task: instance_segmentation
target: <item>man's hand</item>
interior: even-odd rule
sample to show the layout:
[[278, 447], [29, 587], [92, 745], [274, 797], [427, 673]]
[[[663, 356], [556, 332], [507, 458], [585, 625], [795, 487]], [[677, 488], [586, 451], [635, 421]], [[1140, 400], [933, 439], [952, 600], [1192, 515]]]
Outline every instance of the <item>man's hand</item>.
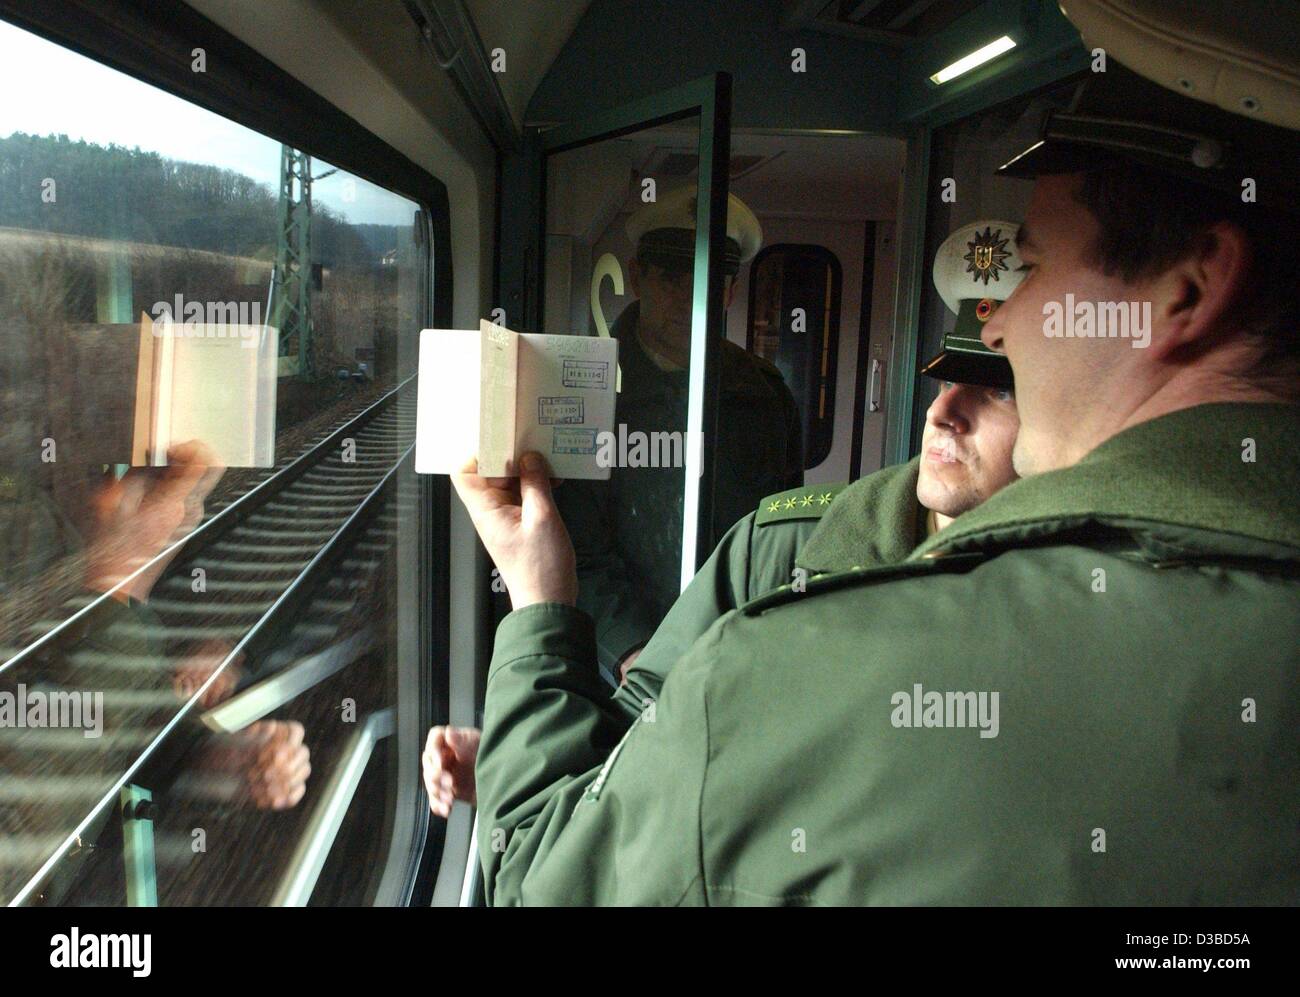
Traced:
[[255, 807], [264, 810], [284, 810], [296, 806], [305, 793], [307, 780], [311, 773], [310, 752], [304, 741], [304, 726], [296, 721], [272, 721], [255, 722], [246, 729], [250, 739], [247, 750], [251, 757], [243, 776], [246, 789]]
[[539, 453], [523, 454], [518, 479], [491, 479], [472, 473], [476, 465], [467, 466], [466, 472], [450, 477], [507, 589], [515, 610], [543, 601], [575, 605], [578, 589], [575, 552], [564, 524], [552, 498], [545, 460]]
[[110, 592], [122, 602], [129, 596], [144, 602], [170, 559], [156, 563], [132, 578], [133, 573], [152, 560], [176, 540], [190, 533], [203, 517], [204, 501], [226, 469], [209, 447], [197, 440], [173, 446], [168, 452], [168, 465], [164, 468], [133, 468], [119, 480], [108, 482], [95, 497], [93, 504], [95, 532], [87, 549], [86, 586], [94, 591]]
[[432, 812], [444, 818], [449, 815], [453, 801], [459, 800], [476, 806], [476, 792], [474, 768], [482, 732], [475, 728], [436, 726], [429, 731], [422, 760], [424, 782]]
[[191, 771], [184, 773], [178, 782], [199, 799], [242, 807], [250, 805], [260, 810], [278, 811], [293, 808], [303, 799], [311, 771], [309, 747], [304, 743], [304, 726], [298, 721], [262, 720], [236, 733], [214, 735], [204, 746]]
[[[173, 688], [178, 698], [188, 700], [214, 673], [233, 647], [226, 639], [212, 638], [203, 642], [192, 652], [176, 664], [173, 671]], [[244, 657], [242, 653], [216, 678], [199, 700], [200, 709], [210, 709], [230, 696], [238, 684]]]

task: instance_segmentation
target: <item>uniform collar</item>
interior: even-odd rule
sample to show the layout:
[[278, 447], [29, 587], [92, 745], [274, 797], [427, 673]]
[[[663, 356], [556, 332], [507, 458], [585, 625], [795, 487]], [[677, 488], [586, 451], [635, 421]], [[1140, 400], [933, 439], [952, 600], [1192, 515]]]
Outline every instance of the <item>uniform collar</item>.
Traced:
[[1295, 459], [1295, 442], [1300, 432], [1300, 406], [1257, 403], [1215, 403], [1182, 410], [1126, 429], [1101, 445], [1072, 467], [1037, 475], [1013, 483], [921, 544], [911, 557], [1022, 545], [1062, 533], [1100, 526], [1168, 537], [1177, 532], [1178, 542], [1206, 552], [1260, 556], [1286, 560], [1300, 559], [1300, 520], [1296, 503], [1300, 488], [1300, 468]]
[[837, 572], [902, 561], [912, 551], [924, 529], [923, 511], [916, 497], [919, 457], [905, 464], [885, 468], [855, 482], [840, 493], [797, 555], [796, 565], [817, 573]]

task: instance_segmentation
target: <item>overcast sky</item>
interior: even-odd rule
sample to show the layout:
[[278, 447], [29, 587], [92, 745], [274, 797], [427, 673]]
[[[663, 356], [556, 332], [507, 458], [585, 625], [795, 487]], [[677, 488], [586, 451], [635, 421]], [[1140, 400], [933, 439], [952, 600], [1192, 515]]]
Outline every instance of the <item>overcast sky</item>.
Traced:
[[[277, 190], [281, 144], [245, 127], [0, 20], [0, 111], [0, 138], [18, 131], [42, 136], [62, 134], [102, 145], [111, 143], [156, 152], [170, 159], [213, 165], [237, 171]], [[354, 199], [345, 201], [346, 178], [338, 173], [313, 184], [313, 199], [350, 221], [410, 225], [414, 204], [359, 178], [353, 180]], [[313, 176], [331, 167], [322, 160], [313, 160]]]

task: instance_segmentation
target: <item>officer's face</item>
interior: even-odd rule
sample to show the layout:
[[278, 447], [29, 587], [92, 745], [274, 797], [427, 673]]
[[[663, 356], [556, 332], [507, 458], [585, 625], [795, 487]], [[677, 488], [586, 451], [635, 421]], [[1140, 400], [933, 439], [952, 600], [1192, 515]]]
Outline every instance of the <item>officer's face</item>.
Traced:
[[[643, 334], [648, 332], [663, 342], [684, 345], [689, 344], [693, 305], [693, 274], [692, 270], [670, 271], [651, 264], [642, 264], [634, 258], [629, 267], [633, 294], [640, 299], [639, 319]], [[728, 276], [724, 281], [724, 309], [729, 306], [734, 292], [734, 281]]]
[[978, 505], [1016, 478], [1012, 465], [1012, 451], [1019, 426], [1015, 396], [1010, 392], [982, 386], [944, 382], [938, 396], [928, 411], [923, 437], [917, 496], [922, 505], [942, 515], [954, 517]]
[[1101, 273], [1085, 258], [1099, 230], [1095, 217], [1072, 196], [1082, 179], [1078, 175], [1039, 177], [1017, 241], [1026, 271], [1024, 280], [981, 330], [984, 344], [1007, 355], [1014, 372], [1021, 427], [1012, 459], [1021, 476], [1072, 465], [1115, 430], [1108, 425], [1123, 408], [1122, 399], [1134, 359], [1133, 339], [1056, 336], [1066, 312], [1092, 311], [1094, 317], [1105, 313], [1097, 307], [1144, 297], [1142, 290]]

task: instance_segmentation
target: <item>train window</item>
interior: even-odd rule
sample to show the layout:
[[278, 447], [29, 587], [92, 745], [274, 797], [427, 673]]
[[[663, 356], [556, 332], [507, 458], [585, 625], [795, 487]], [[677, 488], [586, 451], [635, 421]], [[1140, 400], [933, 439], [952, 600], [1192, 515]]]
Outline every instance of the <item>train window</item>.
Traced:
[[[996, 175], [997, 168], [1032, 143], [1038, 135], [1044, 115], [1050, 110], [1065, 106], [1073, 95], [1078, 81], [1065, 81], [1030, 95], [1024, 95], [935, 130], [932, 136], [929, 174], [932, 196], [928, 197], [924, 260], [933, 261], [942, 242], [958, 227], [987, 217], [1019, 222], [1027, 208], [1032, 185], [1029, 181]], [[916, 370], [939, 351], [944, 335], [955, 327], [956, 318], [942, 302], [927, 265], [923, 272]], [[917, 373], [914, 397], [912, 441], [919, 446], [927, 409], [938, 394], [939, 381]], [[940, 196], [939, 190], [948, 180], [957, 197]]]
[[842, 271], [838, 258], [827, 248], [813, 245], [776, 244], [760, 251], [752, 265], [749, 295], [747, 349], [774, 363], [790, 388], [800, 412], [803, 443], [803, 468], [812, 468], [827, 458], [832, 443], [839, 332]]
[[399, 684], [420, 665], [407, 639], [429, 615], [418, 596], [423, 486], [413, 472], [416, 333], [427, 321], [431, 239], [428, 215], [416, 201], [0, 21], [0, 89], [27, 96], [0, 106], [0, 478], [0, 902], [99, 904], [359, 903], [375, 897], [399, 788], [392, 741]]

